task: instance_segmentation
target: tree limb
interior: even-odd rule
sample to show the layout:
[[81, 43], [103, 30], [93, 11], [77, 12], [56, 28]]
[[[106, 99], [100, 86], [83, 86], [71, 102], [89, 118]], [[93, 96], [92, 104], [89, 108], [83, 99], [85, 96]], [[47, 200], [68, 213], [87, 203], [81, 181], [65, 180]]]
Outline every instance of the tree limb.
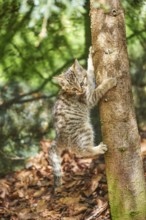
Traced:
[[[24, 94], [20, 95], [18, 95], [12, 99], [4, 102], [1, 104], [0, 105], [0, 109], [10, 108], [13, 104], [20, 103], [22, 103], [32, 101], [43, 98], [49, 98], [53, 96], [54, 96], [54, 94], [50, 96], [46, 96], [44, 95], [39, 98], [38, 97], [26, 99], [27, 100], [22, 100], [24, 97], [32, 95], [39, 92], [46, 86], [48, 82], [52, 80], [53, 76], [54, 76], [61, 72], [62, 70], [73, 62], [73, 59], [71, 59], [61, 67], [54, 72], [54, 74], [45, 79], [41, 85], [36, 89]], [[83, 58], [83, 57], [82, 55], [79, 59], [79, 60]]]

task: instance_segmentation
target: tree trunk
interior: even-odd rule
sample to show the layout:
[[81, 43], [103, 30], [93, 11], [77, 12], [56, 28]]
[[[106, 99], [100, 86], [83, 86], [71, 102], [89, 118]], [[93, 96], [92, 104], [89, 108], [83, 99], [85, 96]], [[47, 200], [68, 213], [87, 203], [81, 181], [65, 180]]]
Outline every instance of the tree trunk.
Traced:
[[120, 4], [119, 0], [100, 0], [98, 1], [90, 0], [91, 8], [90, 14], [91, 16], [91, 29], [92, 37], [93, 59], [96, 75], [97, 76], [98, 72], [103, 73], [107, 73], [109, 77], [117, 77], [118, 81], [117, 87], [114, 88], [107, 93], [105, 97], [101, 100], [100, 105], [101, 131], [102, 129], [103, 142], [108, 145], [108, 151], [105, 156], [109, 198], [112, 220], [146, 220], [146, 196], [144, 176], [142, 160], [140, 150], [140, 140], [138, 132], [132, 96], [129, 69], [126, 41], [124, 18], [124, 14]]

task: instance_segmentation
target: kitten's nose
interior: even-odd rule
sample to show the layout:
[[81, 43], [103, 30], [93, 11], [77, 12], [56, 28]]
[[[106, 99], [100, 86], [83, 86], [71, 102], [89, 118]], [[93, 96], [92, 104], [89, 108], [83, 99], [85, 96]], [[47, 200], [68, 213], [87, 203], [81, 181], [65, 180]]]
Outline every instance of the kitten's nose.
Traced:
[[76, 91], [78, 91], [78, 94], [82, 94], [83, 92], [81, 88], [80, 88]]

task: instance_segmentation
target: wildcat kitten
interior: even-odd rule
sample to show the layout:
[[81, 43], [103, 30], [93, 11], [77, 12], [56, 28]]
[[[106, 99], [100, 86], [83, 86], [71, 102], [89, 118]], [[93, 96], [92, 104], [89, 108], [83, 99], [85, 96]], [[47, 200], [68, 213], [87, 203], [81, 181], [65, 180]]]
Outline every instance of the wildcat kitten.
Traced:
[[95, 157], [100, 154], [104, 154], [107, 150], [107, 146], [101, 142], [98, 146], [94, 146], [94, 137], [93, 130], [92, 126], [90, 122], [90, 109], [97, 104], [101, 97], [103, 97], [106, 92], [115, 86], [116, 86], [117, 80], [113, 78], [105, 78], [101, 84], [95, 89], [95, 83], [91, 53], [90, 53], [88, 61], [88, 68], [87, 72], [79, 63], [76, 59], [74, 63], [65, 73], [55, 77], [61, 87], [61, 91], [57, 100], [55, 104], [53, 113], [54, 117], [54, 123], [56, 134], [56, 139], [49, 149], [49, 160], [53, 168], [54, 178], [54, 187], [60, 186], [61, 182], [61, 154], [64, 149], [68, 149], [74, 152], [78, 155], [82, 157]]

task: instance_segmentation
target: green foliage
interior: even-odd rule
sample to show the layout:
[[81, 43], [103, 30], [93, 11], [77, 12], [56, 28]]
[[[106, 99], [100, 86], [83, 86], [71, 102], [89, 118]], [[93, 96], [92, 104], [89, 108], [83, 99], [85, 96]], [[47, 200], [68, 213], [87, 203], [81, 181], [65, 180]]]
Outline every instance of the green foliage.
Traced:
[[[36, 93], [32, 95], [27, 96], [27, 99], [25, 96], [19, 100], [15, 103], [13, 98], [19, 95], [27, 94], [30, 89], [27, 85], [21, 82], [11, 82], [6, 84], [0, 88], [1, 96], [0, 102], [6, 104], [0, 110], [0, 125], [1, 123], [0, 132], [0, 141], [1, 139], [0, 147], [1, 163], [0, 161], [1, 173], [2, 173], [10, 169], [13, 163], [17, 160], [20, 164], [28, 157], [34, 154], [38, 149], [39, 142], [45, 137], [50, 138], [54, 138], [54, 133], [52, 127], [52, 122], [51, 113], [53, 100], [50, 99], [53, 94], [49, 95], [44, 93]], [[4, 167], [5, 161], [8, 161]], [[13, 102], [9, 102], [9, 100], [13, 100]]]
[[[146, 36], [146, 4], [142, 1], [134, 1], [132, 4], [130, 1], [125, 4], [127, 4], [126, 11], [127, 37], [128, 49], [130, 61], [131, 77], [132, 77], [133, 91], [134, 97], [137, 116], [139, 127], [140, 130], [146, 128], [145, 120], [146, 118], [146, 104], [145, 100], [146, 94], [146, 73], [145, 75], [146, 69], [146, 54], [145, 56], [146, 46], [145, 42]], [[128, 3], [130, 2], [131, 4]]]
[[[74, 24], [74, 20], [69, 20], [67, 14], [64, 14], [63, 7], [61, 3], [59, 14], [51, 10], [46, 18], [45, 9], [46, 7], [46, 3], [51, 1], [34, 1], [35, 4], [32, 4], [31, 1], [23, 1], [21, 5], [18, 0], [15, 1], [10, 1], [6, 3], [3, 1], [2, 7], [6, 13], [2, 18], [3, 29], [2, 33], [0, 37], [0, 45], [1, 49], [0, 53], [1, 57], [1, 67], [0, 76], [5, 80], [16, 79], [20, 79], [27, 80], [27, 82], [36, 87], [40, 83], [45, 81], [47, 77], [53, 75], [55, 71], [66, 63], [71, 63], [75, 57], [82, 57], [83, 49], [78, 54], [79, 46], [81, 46], [80, 37], [84, 38], [83, 35], [83, 19], [80, 20], [80, 26]], [[74, 37], [69, 36], [69, 32], [74, 32]], [[43, 27], [45, 19], [48, 19], [45, 27]], [[79, 18], [74, 16], [74, 19], [76, 20]], [[43, 31], [47, 33], [43, 35]], [[51, 14], [51, 18], [49, 17]]]
[[[0, 25], [1, 29], [0, 36], [0, 56], [1, 58], [0, 69], [0, 139], [1, 137], [0, 150], [1, 162], [0, 167], [1, 171], [7, 164], [10, 170], [12, 158], [22, 157], [24, 158], [28, 156], [28, 151], [33, 152], [39, 146], [39, 142], [42, 138], [53, 137], [53, 128], [51, 120], [51, 108], [58, 90], [57, 86], [53, 81], [53, 76], [63, 71], [72, 64], [75, 58], [79, 59], [80, 63], [85, 66], [88, 53], [88, 49], [91, 43], [89, 12], [89, 0], [0, 0]], [[146, 60], [145, 56], [146, 46], [145, 42], [146, 36], [146, 5], [141, 1], [132, 1], [122, 1], [125, 8], [127, 36], [127, 40], [130, 59], [131, 71], [138, 117], [141, 125], [146, 114], [141, 114], [142, 110], [146, 108], [143, 95], [146, 83], [146, 78], [145, 74], [146, 66]]]
[[86, 11], [83, 7], [84, 1], [48, 1], [42, 0], [28, 1], [11, 0], [0, 2], [0, 22], [1, 26], [0, 43], [0, 55], [1, 59], [0, 72], [0, 76], [1, 80], [0, 85], [0, 137], [1, 139], [0, 148], [1, 163], [0, 164], [1, 174], [5, 169], [9, 170], [15, 161], [19, 161], [21, 157], [25, 159], [37, 150], [39, 145], [39, 141], [43, 138], [53, 138], [53, 130], [51, 112], [53, 100], [58, 90], [52, 79], [55, 74], [58, 74], [73, 63], [74, 58], [78, 58], [84, 65], [84, 52], [85, 48], [84, 41], [84, 16], [81, 15]]

